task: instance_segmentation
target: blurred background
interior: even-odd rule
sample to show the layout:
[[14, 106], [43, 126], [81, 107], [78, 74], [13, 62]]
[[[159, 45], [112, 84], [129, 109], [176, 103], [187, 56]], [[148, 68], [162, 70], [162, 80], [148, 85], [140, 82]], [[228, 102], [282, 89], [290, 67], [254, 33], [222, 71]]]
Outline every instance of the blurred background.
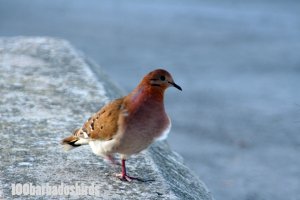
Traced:
[[101, 66], [115, 83], [127, 93], [131, 91], [145, 74], [156, 68], [164, 68], [171, 72], [175, 81], [183, 88], [183, 93], [172, 88], [167, 91], [165, 105], [174, 125], [168, 140], [171, 148], [183, 156], [186, 163], [207, 185], [216, 199], [235, 200], [285, 199], [292, 200], [300, 199], [300, 48], [300, 1], [284, 0], [225, 1], [217, 0], [187, 0], [183, 1], [171, 0], [158, 1], [136, 0], [129, 1], [93, 0], [56, 0], [46, 1], [0, 0], [0, 36], [46, 36], [57, 37], [69, 40], [74, 46]]

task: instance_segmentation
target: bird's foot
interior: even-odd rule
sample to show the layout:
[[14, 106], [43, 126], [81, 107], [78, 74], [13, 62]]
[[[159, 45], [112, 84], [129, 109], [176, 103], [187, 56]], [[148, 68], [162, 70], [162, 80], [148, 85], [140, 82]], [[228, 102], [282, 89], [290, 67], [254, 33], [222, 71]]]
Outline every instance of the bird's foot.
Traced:
[[117, 176], [121, 181], [132, 182], [130, 181], [136, 180], [142, 182], [147, 182], [145, 180], [135, 177], [129, 176], [125, 174], [121, 174], [123, 173], [119, 174], [116, 174], [116, 178]]
[[155, 181], [153, 180], [144, 180], [139, 178], [128, 176], [126, 172], [125, 159], [122, 159], [122, 172], [120, 174], [116, 174], [116, 175], [119, 179], [123, 181], [130, 182], [133, 180], [136, 180], [142, 182]]

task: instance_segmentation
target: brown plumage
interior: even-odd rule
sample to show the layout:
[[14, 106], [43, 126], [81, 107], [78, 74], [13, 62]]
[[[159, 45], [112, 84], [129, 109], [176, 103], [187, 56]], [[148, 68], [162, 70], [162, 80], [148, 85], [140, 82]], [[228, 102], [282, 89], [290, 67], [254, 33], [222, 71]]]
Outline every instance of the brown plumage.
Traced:
[[171, 126], [170, 120], [165, 111], [163, 102], [164, 96], [164, 92], [168, 87], [173, 86], [180, 90], [182, 89], [175, 84], [172, 77], [167, 71], [160, 69], [151, 72], [145, 76], [141, 82], [131, 93], [124, 97], [113, 101], [107, 104], [89, 119], [84, 124], [82, 127], [74, 131], [73, 135], [66, 138], [61, 142], [66, 148], [67, 151], [73, 147], [77, 147], [83, 144], [89, 144], [95, 154], [105, 157], [113, 161], [113, 155], [116, 153], [120, 153], [122, 160], [122, 173], [118, 175], [121, 180], [129, 181], [136, 178], [131, 177], [126, 174], [125, 161], [130, 155], [138, 153], [148, 147], [153, 142], [161, 137], [165, 137]]

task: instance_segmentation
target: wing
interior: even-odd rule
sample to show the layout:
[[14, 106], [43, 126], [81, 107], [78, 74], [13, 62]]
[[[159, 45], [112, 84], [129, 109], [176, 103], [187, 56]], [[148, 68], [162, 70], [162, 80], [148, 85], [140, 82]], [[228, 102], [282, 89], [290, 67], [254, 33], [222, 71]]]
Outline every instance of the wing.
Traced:
[[87, 122], [83, 125], [82, 130], [88, 133], [89, 138], [97, 140], [111, 140], [116, 133], [117, 133], [118, 127], [118, 122], [120, 111], [121, 113], [124, 98], [114, 100], [106, 105], [90, 118], [89, 118]]

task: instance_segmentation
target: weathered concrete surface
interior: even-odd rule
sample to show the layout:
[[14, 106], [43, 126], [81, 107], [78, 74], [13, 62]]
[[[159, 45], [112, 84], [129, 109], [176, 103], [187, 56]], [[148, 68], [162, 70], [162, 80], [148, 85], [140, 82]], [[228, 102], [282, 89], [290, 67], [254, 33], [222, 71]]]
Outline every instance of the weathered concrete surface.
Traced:
[[[83, 196], [12, 196], [11, 189], [13, 183], [41, 185], [47, 183], [58, 186], [62, 183], [66, 185], [84, 184], [88, 186], [92, 184], [99, 186], [100, 190], [99, 199], [212, 199], [210, 192], [206, 189], [205, 185], [183, 165], [181, 157], [170, 151], [166, 143], [155, 144], [150, 150], [129, 159], [128, 168], [130, 174], [155, 181], [143, 183], [138, 182], [128, 183], [120, 181], [113, 175], [121, 169], [111, 167], [91, 152], [88, 146], [82, 147], [68, 153], [64, 152], [59, 143], [62, 138], [70, 134], [73, 129], [81, 125], [92, 113], [96, 111], [109, 99], [121, 95], [105, 76], [95, 77], [90, 70], [85, 58], [71, 47], [67, 41], [48, 38], [20, 38], [4, 38], [0, 39], [0, 133], [0, 195], [6, 199], [43, 199], [47, 198], [56, 199], [77, 199]], [[88, 195], [92, 199], [97, 196]]]

